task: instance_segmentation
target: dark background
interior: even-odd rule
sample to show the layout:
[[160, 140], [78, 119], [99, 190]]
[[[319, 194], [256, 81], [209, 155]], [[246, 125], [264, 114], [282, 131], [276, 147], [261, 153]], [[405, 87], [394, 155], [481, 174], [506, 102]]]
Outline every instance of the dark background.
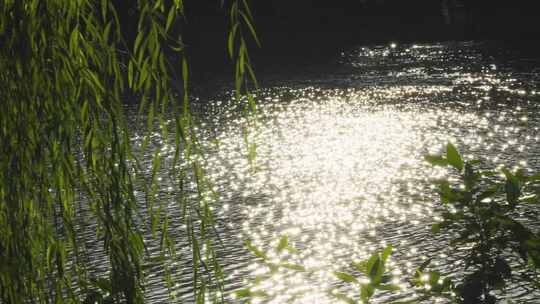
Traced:
[[[536, 7], [540, 0], [342, 0], [249, 0], [255, 20], [255, 26], [262, 44], [260, 49], [251, 43], [249, 50], [255, 66], [317, 62], [324, 58], [333, 56], [343, 49], [356, 45], [365, 45], [385, 43], [430, 42], [456, 40], [494, 40], [537, 50], [540, 34], [540, 13]], [[225, 69], [229, 72], [230, 62], [227, 57], [226, 42], [229, 25], [228, 14], [231, 0], [185, 0], [186, 22], [181, 26], [190, 59], [195, 70], [210, 73]], [[124, 7], [126, 2], [120, 1], [122, 19], [130, 24], [129, 7]], [[448, 3], [449, 9], [445, 15], [443, 1]], [[127, 26], [133, 30], [137, 26]]]
[[[263, 49], [272, 54], [313, 53], [321, 52], [353, 44], [368, 44], [392, 41], [401, 42], [417, 42], [459, 40], [503, 40], [521, 42], [536, 42], [540, 34], [540, 13], [535, 4], [540, 4], [538, 0], [474, 0], [448, 1], [452, 7], [450, 24], [445, 18], [442, 8], [442, 0], [251, 0], [252, 11], [255, 16], [255, 24], [263, 43]], [[220, 0], [185, 1], [188, 21], [186, 42], [195, 49], [208, 52], [210, 47], [225, 46], [227, 19], [227, 2], [222, 6]]]

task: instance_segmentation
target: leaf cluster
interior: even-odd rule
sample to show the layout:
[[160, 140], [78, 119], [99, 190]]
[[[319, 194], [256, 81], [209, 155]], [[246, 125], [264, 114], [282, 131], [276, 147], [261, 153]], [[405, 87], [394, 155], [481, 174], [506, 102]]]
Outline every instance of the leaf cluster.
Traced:
[[[388, 246], [381, 252], [376, 252], [367, 259], [360, 262], [353, 262], [352, 264], [356, 271], [360, 273], [367, 280], [362, 280], [354, 276], [353, 274], [344, 272], [335, 272], [334, 275], [343, 282], [353, 284], [358, 288], [360, 299], [362, 303], [368, 303], [377, 290], [391, 291], [400, 290], [400, 287], [391, 283], [392, 276], [387, 271], [387, 261], [393, 251], [392, 246]], [[337, 292], [333, 292], [332, 295], [337, 298], [348, 303], [355, 303], [354, 299], [342, 293]]]
[[[478, 161], [465, 161], [456, 148], [450, 142], [446, 147], [446, 156], [427, 156], [426, 160], [433, 165], [451, 167], [458, 176], [458, 181], [441, 180], [435, 182], [443, 206], [442, 221], [432, 226], [432, 230], [435, 234], [442, 230], [447, 231], [453, 236], [450, 242], [451, 246], [465, 249], [464, 270], [468, 273], [456, 288], [461, 303], [494, 303], [496, 299], [492, 291], [502, 290], [515, 272], [510, 265], [510, 259], [517, 259], [523, 267], [528, 267], [535, 272], [540, 265], [540, 237], [519, 220], [519, 210], [526, 204], [539, 203], [538, 193], [533, 193], [540, 178], [540, 174], [526, 175], [522, 169], [515, 172], [503, 168], [501, 172], [503, 179], [497, 179], [494, 172], [477, 169]], [[528, 276], [522, 279], [535, 281]]]
[[[174, 198], [181, 210], [192, 255], [189, 260], [193, 270], [192, 288], [196, 301], [203, 303], [210, 288], [221, 289], [223, 276], [213, 246], [216, 239], [212, 209], [207, 198], [214, 195], [200, 156], [204, 153], [197, 138], [196, 123], [191, 114], [189, 90], [189, 68], [180, 31], [176, 29], [184, 17], [184, 0], [138, 0], [130, 3], [137, 28], [125, 30], [118, 11], [120, 1], [104, 0], [6, 0], [0, 2], [0, 149], [0, 303], [64, 303], [110, 299], [114, 302], [140, 303], [144, 302], [145, 265], [154, 263], [148, 253], [148, 242], [157, 242], [161, 256], [175, 257], [176, 240], [170, 237], [169, 215], [163, 201], [156, 199], [161, 189], [157, 177], [167, 169], [179, 190]], [[227, 48], [239, 50], [237, 70], [242, 76], [253, 75], [245, 42], [239, 38], [246, 29], [257, 39], [247, 1], [235, 1], [231, 11], [232, 28], [237, 28]], [[127, 124], [125, 102], [138, 103], [144, 134], [142, 147], [134, 148], [132, 125]], [[175, 153], [172, 164], [162, 162], [160, 150], [149, 143], [157, 125], [166, 142], [174, 132]], [[106, 260], [89, 254], [86, 243], [95, 243], [106, 255]], [[98, 281], [90, 276], [94, 265], [104, 263], [106, 271]], [[166, 264], [161, 262], [168, 288], [174, 285]], [[187, 194], [186, 183], [196, 184], [196, 196]], [[141, 161], [150, 155], [152, 159], [150, 174]], [[138, 32], [132, 41], [126, 37], [129, 30]], [[147, 212], [142, 216], [141, 203], [145, 203]], [[183, 94], [179, 101], [175, 88]], [[143, 193], [144, 202], [135, 193]], [[254, 108], [253, 96], [247, 95]], [[254, 145], [250, 154], [255, 155]]]
[[237, 298], [242, 298], [247, 300], [251, 300], [256, 298], [270, 300], [274, 297], [269, 292], [259, 287], [262, 282], [271, 278], [275, 274], [282, 270], [286, 270], [294, 272], [303, 272], [307, 270], [302, 264], [290, 262], [290, 258], [287, 254], [282, 258], [273, 258], [272, 255], [276, 255], [278, 256], [284, 253], [292, 254], [298, 251], [294, 246], [290, 244], [288, 236], [284, 235], [279, 240], [275, 247], [265, 251], [255, 246], [250, 240], [245, 241], [245, 246], [248, 250], [248, 251], [261, 260], [262, 264], [270, 270], [266, 273], [261, 275], [257, 275], [253, 280], [254, 284], [249, 287], [237, 290], [232, 294]]

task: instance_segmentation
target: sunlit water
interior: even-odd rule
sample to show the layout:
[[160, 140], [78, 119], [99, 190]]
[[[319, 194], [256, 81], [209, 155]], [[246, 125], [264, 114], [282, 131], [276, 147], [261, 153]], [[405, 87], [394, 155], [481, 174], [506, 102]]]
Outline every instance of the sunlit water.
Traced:
[[[433, 257], [432, 267], [448, 274], [463, 267], [459, 254], [449, 250], [445, 235], [432, 237], [429, 226], [437, 219], [437, 198], [429, 181], [447, 174], [443, 169], [431, 167], [423, 161], [423, 154], [440, 152], [445, 143], [453, 141], [468, 158], [481, 158], [490, 166], [521, 167], [531, 171], [540, 170], [540, 117], [538, 113], [540, 98], [540, 62], [482, 43], [445, 44], [360, 47], [344, 51], [334, 63], [303, 75], [284, 75], [279, 81], [269, 81], [258, 97], [258, 126], [250, 131], [248, 141], [257, 145], [255, 162], [250, 165], [242, 129], [245, 119], [236, 102], [226, 93], [201, 103], [200, 116], [205, 122], [200, 131], [203, 145], [208, 147], [207, 164], [208, 175], [221, 198], [214, 206], [223, 245], [217, 247], [224, 270], [227, 291], [252, 286], [270, 295], [254, 301], [277, 303], [334, 303], [338, 301], [328, 294], [335, 289], [357, 298], [357, 288], [340, 282], [332, 273], [336, 271], [352, 271], [351, 262], [360, 260], [391, 243], [395, 247], [390, 266], [398, 285], [424, 260]], [[243, 243], [246, 239], [270, 253], [272, 259], [303, 265], [307, 270], [302, 272], [283, 268], [270, 275], [266, 266], [246, 250]], [[176, 291], [179, 300], [193, 302], [190, 288], [191, 270], [188, 263], [175, 262]], [[157, 302], [167, 301], [167, 291], [163, 289], [160, 268], [155, 268], [148, 280], [150, 301]], [[528, 291], [527, 287], [514, 285], [509, 288], [507, 297], [533, 303], [538, 295]], [[377, 293], [374, 302], [384, 303], [392, 299], [410, 299], [415, 293], [405, 288], [397, 293]], [[299, 251], [278, 255], [271, 250], [284, 234]], [[164, 157], [171, 156], [174, 150], [165, 145], [162, 151]], [[184, 242], [177, 247], [189, 257], [187, 246]], [[177, 232], [179, 238], [186, 237], [179, 222]], [[226, 299], [232, 302], [242, 302], [228, 293]], [[254, 284], [257, 276], [265, 277], [259, 284]], [[172, 204], [169, 208], [172, 215], [175, 208]]]

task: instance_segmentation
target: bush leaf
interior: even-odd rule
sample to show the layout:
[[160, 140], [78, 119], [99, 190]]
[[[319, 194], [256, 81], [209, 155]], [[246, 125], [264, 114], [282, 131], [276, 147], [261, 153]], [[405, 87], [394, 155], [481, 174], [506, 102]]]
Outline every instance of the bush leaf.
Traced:
[[454, 145], [450, 143], [448, 143], [446, 148], [448, 164], [457, 169], [460, 171], [463, 169], [464, 163], [462, 158], [458, 151]]

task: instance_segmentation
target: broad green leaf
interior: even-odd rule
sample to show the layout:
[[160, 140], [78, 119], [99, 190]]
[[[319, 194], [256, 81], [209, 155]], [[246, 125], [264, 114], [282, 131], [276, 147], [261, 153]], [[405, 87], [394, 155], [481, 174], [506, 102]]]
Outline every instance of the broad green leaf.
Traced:
[[433, 165], [440, 166], [445, 166], [449, 165], [448, 160], [442, 156], [434, 155], [426, 155], [424, 158], [426, 161]]
[[521, 183], [520, 183], [518, 178], [508, 170], [505, 168], [503, 168], [502, 171], [506, 177], [505, 189], [506, 193], [507, 200], [511, 205], [515, 205], [516, 204], [518, 199], [521, 194]]
[[453, 144], [449, 143], [448, 143], [446, 148], [447, 158], [448, 164], [460, 171], [463, 170], [464, 163], [461, 156], [458, 151]]
[[469, 163], [465, 163], [465, 168], [463, 178], [465, 185], [467, 190], [470, 190], [474, 188], [480, 176], [473, 168]]
[[380, 254], [374, 254], [370, 259], [368, 262], [368, 276], [371, 280], [374, 286], [376, 286], [381, 283], [382, 274], [383, 276], [385, 270], [385, 266], [384, 263], [379, 255]]
[[369, 303], [370, 298], [373, 296], [375, 289], [374, 291], [374, 286], [371, 284], [362, 284], [360, 288], [360, 296], [363, 303]]
[[358, 271], [365, 274], [367, 273], [367, 261], [363, 261], [359, 262], [352, 262], [352, 264], [356, 269]]

